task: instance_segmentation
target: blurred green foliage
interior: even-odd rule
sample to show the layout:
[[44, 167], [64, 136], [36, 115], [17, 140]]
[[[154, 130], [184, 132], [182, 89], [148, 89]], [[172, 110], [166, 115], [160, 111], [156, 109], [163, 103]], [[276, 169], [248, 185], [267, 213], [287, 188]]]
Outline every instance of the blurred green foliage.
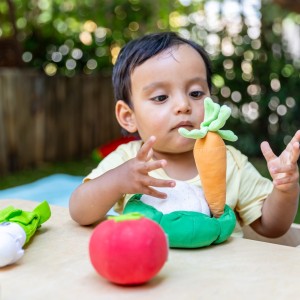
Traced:
[[[163, 1], [143, 0], [16, 0], [0, 0], [0, 38], [14, 36], [14, 22], [16, 30], [15, 35], [23, 49], [23, 60], [27, 66], [42, 70], [49, 76], [60, 74], [72, 77], [77, 71], [89, 74], [96, 72], [110, 72], [121, 47], [130, 40], [149, 32], [173, 30], [200, 43], [208, 52], [212, 60], [214, 72], [213, 80], [214, 86], [213, 95], [216, 100], [231, 106], [233, 117], [228, 125], [239, 137], [236, 146], [249, 156], [260, 156], [259, 144], [263, 140], [268, 140], [277, 154], [282, 150], [300, 126], [299, 86], [300, 80], [300, 50], [294, 47], [299, 42], [300, 15], [283, 10], [270, 1], [264, 0], [216, 1], [206, 0], [167, 0]], [[292, 36], [286, 35], [288, 31]]]

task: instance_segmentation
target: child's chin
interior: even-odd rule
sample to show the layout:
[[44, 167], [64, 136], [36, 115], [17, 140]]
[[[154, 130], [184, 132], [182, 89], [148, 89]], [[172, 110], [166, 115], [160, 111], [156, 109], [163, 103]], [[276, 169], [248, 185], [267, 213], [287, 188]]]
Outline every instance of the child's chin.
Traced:
[[177, 146], [176, 146], [178, 150], [181, 150], [181, 152], [192, 151], [194, 146], [195, 140], [191, 139], [186, 139], [188, 138], [181, 137], [178, 141]]

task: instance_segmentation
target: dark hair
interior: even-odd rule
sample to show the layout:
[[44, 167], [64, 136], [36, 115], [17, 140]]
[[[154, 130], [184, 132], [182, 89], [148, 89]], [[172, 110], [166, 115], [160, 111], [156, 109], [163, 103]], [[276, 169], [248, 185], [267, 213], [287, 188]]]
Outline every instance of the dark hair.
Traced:
[[131, 83], [131, 74], [135, 68], [159, 53], [176, 45], [187, 44], [196, 50], [200, 55], [204, 61], [207, 75], [207, 83], [210, 91], [211, 89], [211, 78], [212, 72], [210, 60], [204, 49], [199, 45], [193, 41], [181, 37], [173, 32], [163, 32], [161, 33], [155, 33], [146, 35], [138, 39], [131, 41], [124, 46], [120, 52], [113, 70], [112, 81], [113, 81], [114, 95], [116, 100], [123, 100], [130, 105]]

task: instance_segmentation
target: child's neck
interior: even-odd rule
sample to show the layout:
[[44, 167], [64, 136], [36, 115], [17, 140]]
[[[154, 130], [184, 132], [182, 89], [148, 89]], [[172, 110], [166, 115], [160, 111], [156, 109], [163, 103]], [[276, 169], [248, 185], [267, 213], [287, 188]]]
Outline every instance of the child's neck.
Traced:
[[190, 152], [178, 153], [166, 153], [154, 152], [153, 157], [155, 160], [164, 159], [168, 162], [164, 170], [170, 178], [172, 178], [176, 180], [188, 180], [193, 178], [198, 174], [194, 159], [193, 152], [194, 151], [188, 151]]

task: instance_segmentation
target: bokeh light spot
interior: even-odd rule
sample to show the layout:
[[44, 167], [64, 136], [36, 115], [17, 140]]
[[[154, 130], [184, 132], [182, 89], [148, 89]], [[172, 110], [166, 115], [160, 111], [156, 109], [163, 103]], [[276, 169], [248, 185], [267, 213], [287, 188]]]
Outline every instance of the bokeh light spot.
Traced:
[[45, 73], [49, 76], [53, 76], [55, 75], [57, 71], [57, 67], [56, 64], [52, 63], [48, 63], [44, 68]]

